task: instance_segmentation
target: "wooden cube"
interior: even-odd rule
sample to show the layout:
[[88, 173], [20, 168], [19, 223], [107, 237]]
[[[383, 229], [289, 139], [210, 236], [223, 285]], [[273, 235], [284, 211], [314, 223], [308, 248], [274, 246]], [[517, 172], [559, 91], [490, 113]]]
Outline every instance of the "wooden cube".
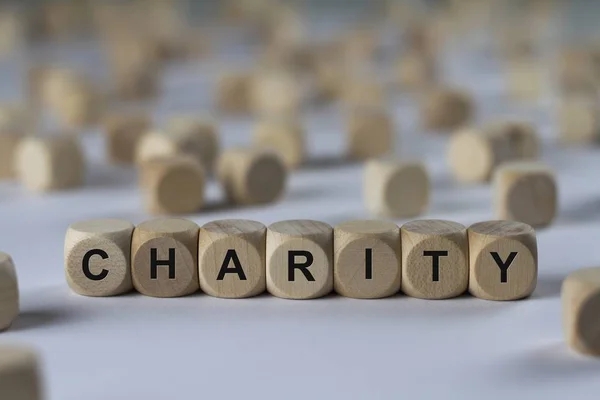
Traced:
[[467, 124], [474, 114], [474, 105], [472, 99], [467, 93], [460, 90], [449, 88], [440, 88], [431, 91], [425, 95], [421, 108], [421, 117], [423, 127], [430, 130], [441, 131], [448, 131], [457, 129], [462, 126]]
[[43, 385], [41, 381], [41, 369], [39, 365], [39, 359], [36, 351], [28, 347], [4, 345], [0, 347], [0, 398], [8, 400], [41, 400], [43, 397]]
[[267, 232], [266, 258], [267, 290], [274, 296], [290, 299], [312, 299], [325, 296], [333, 290], [333, 228], [324, 222], [305, 220], [290, 220], [277, 222], [269, 226]]
[[75, 222], [68, 228], [65, 239], [64, 251], [66, 280], [72, 290], [79, 294], [87, 296], [101, 297], [119, 295], [132, 290], [131, 267], [131, 240], [134, 227], [129, 221], [115, 219], [100, 219]]
[[118, 70], [113, 73], [114, 87], [114, 94], [120, 99], [125, 101], [146, 100], [157, 97], [160, 92], [160, 75], [157, 69], [147, 66], [141, 66], [134, 67], [124, 67]]
[[532, 125], [528, 123], [519, 121], [504, 121], [491, 124], [486, 128], [490, 133], [492, 135], [507, 136], [508, 138], [513, 158], [517, 160], [533, 160], [537, 158], [540, 152], [540, 141], [537, 133]]
[[28, 116], [24, 109], [13, 106], [0, 107], [0, 179], [6, 179], [13, 178], [15, 174], [14, 167], [14, 154], [19, 143], [23, 136], [27, 133], [28, 123]]
[[15, 157], [15, 171], [22, 184], [31, 191], [41, 192], [70, 189], [83, 185], [85, 176], [85, 161], [83, 151], [76, 137], [69, 135], [57, 135], [44, 137], [29, 137], [21, 141], [17, 149]]
[[221, 75], [217, 81], [216, 98], [216, 103], [217, 107], [221, 112], [233, 114], [248, 113], [252, 109], [250, 95], [252, 84], [252, 78], [251, 74], [243, 72], [231, 73]]
[[201, 164], [194, 158], [187, 156], [167, 156], [153, 158], [141, 164], [141, 185], [144, 192], [145, 208], [152, 214], [178, 214], [193, 213], [199, 211], [204, 204], [205, 184], [206, 179], [205, 172]]
[[134, 162], [135, 158], [135, 152], [140, 139], [147, 133], [150, 128], [151, 122], [148, 115], [141, 113], [119, 113], [111, 115], [106, 119], [105, 124], [106, 147], [107, 157], [110, 162], [120, 164], [130, 164]]
[[221, 220], [210, 222], [201, 227], [199, 237], [199, 254], [198, 258], [200, 289], [211, 296], [227, 298], [244, 298], [258, 295], [266, 290], [265, 250], [266, 246], [266, 228], [262, 223], [248, 220]]
[[6, 253], [0, 252], [0, 332], [9, 328], [17, 317], [19, 313], [19, 298], [18, 281], [14, 264], [12, 258]]
[[413, 217], [421, 214], [428, 208], [430, 193], [430, 182], [428, 173], [424, 165], [418, 162], [391, 160], [372, 160], [367, 162], [365, 167], [363, 189], [366, 206], [370, 213], [375, 215], [396, 218], [404, 218]]
[[535, 231], [531, 226], [520, 222], [512, 221], [487, 221], [474, 224], [468, 228], [469, 252], [469, 290], [471, 294], [479, 298], [490, 300], [514, 300], [527, 297], [533, 293], [537, 283], [537, 243]]
[[557, 188], [554, 174], [550, 168], [540, 162], [513, 162], [504, 164], [497, 169], [494, 176], [494, 194], [496, 217], [500, 219], [519, 221], [535, 227], [542, 227], [550, 224], [555, 218], [557, 211]]
[[401, 56], [397, 64], [397, 82], [400, 89], [412, 91], [427, 88], [436, 82], [438, 74], [434, 59], [430, 55], [414, 51]]
[[196, 292], [199, 288], [197, 256], [198, 258], [198, 247], [199, 227], [193, 222], [181, 219], [165, 218], [143, 222], [134, 229], [131, 248], [131, 261], [133, 285], [136, 290], [144, 295], [163, 298], [185, 296]]
[[596, 144], [600, 143], [600, 117], [599, 119], [600, 108], [596, 99], [591, 99], [583, 97], [567, 97], [562, 102], [559, 109], [559, 130], [561, 142], [565, 144], [577, 144], [581, 145], [590, 144]]
[[231, 203], [247, 205], [271, 203], [281, 198], [285, 190], [288, 172], [282, 159], [278, 154], [268, 149], [250, 148], [233, 148], [224, 152], [219, 159], [217, 175], [224, 189], [226, 197]]
[[401, 227], [402, 259], [402, 275], [401, 288], [403, 292], [409, 296], [426, 299], [444, 299], [459, 296], [467, 290], [469, 274], [469, 259], [467, 235], [467, 229], [462, 225], [451, 221], [433, 220], [417, 220], [405, 224]]
[[269, 69], [256, 74], [251, 83], [250, 95], [252, 108], [256, 115], [264, 117], [287, 118], [293, 118], [300, 112], [305, 100], [306, 95], [305, 90], [301, 84], [298, 77], [293, 73], [287, 70]]
[[567, 345], [576, 351], [587, 355], [600, 356], [600, 338], [598, 334], [600, 321], [598, 317], [600, 310], [600, 268], [595, 267], [578, 270], [569, 274], [563, 282], [561, 291], [563, 324]]
[[524, 101], [533, 101], [538, 99], [544, 94], [544, 88], [548, 86], [547, 78], [545, 75], [545, 70], [547, 66], [542, 64], [538, 61], [520, 58], [509, 62], [507, 69], [507, 88], [509, 96], [515, 100]]
[[391, 116], [383, 110], [372, 110], [355, 110], [351, 115], [348, 124], [347, 132], [348, 146], [348, 155], [354, 159], [362, 160], [379, 157], [392, 153], [394, 149], [396, 133], [394, 123]]
[[269, 119], [261, 122], [255, 128], [253, 141], [256, 146], [271, 149], [277, 152], [281, 157], [287, 168], [292, 169], [296, 168], [302, 164], [306, 157], [305, 131], [298, 121], [285, 119]]
[[559, 85], [562, 92], [570, 95], [575, 94], [577, 95], [596, 96], [600, 83], [596, 64], [593, 53], [587, 49], [576, 48], [568, 50], [560, 54], [558, 62], [558, 73]]
[[486, 182], [491, 178], [495, 169], [502, 163], [514, 159], [515, 155], [512, 144], [511, 139], [509, 135], [499, 134], [497, 130], [488, 130], [469, 127], [460, 130], [452, 135], [448, 149], [447, 157], [450, 168], [455, 178], [460, 182], [467, 183]]
[[203, 120], [190, 117], [177, 117], [168, 121], [165, 131], [152, 131], [143, 136], [139, 141], [136, 151], [136, 162], [141, 164], [155, 157], [186, 155], [193, 157], [202, 164], [206, 172], [210, 173], [214, 170], [215, 162], [219, 152], [219, 141], [214, 124], [208, 120]]
[[401, 270], [401, 260], [400, 231], [397, 225], [391, 222], [371, 220], [345, 222], [336, 226], [334, 230], [334, 288], [338, 294], [348, 297], [366, 299], [372, 299], [381, 298], [393, 295], [400, 290]]
[[342, 100], [345, 105], [353, 111], [357, 109], [376, 109], [385, 107], [387, 102], [385, 89], [382, 84], [375, 80], [354, 76], [350, 73], [342, 89]]

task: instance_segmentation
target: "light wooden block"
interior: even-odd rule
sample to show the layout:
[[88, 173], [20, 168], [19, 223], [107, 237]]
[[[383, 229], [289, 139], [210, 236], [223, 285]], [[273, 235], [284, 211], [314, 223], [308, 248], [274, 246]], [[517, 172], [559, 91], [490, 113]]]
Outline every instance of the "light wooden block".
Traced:
[[387, 94], [383, 85], [378, 81], [358, 76], [355, 74], [350, 73], [342, 87], [341, 98], [345, 106], [352, 110], [361, 109], [376, 109], [385, 107], [387, 102]]
[[254, 145], [274, 150], [280, 155], [287, 168], [294, 169], [301, 165], [304, 161], [306, 157], [306, 146], [305, 133], [303, 127], [298, 121], [285, 119], [269, 119], [259, 122], [255, 129], [253, 140]]
[[379, 157], [389, 154], [394, 150], [396, 135], [394, 122], [391, 116], [385, 110], [355, 110], [350, 116], [347, 129], [348, 151], [349, 157], [354, 159], [363, 160]]
[[402, 56], [397, 63], [396, 72], [397, 82], [400, 89], [412, 91], [416, 90], [425, 89], [429, 87], [436, 82], [438, 74], [434, 59], [430, 56], [421, 52], [412, 51]]
[[364, 181], [363, 186], [365, 203], [369, 212], [375, 215], [396, 218], [408, 218], [422, 214], [428, 207], [430, 195], [430, 181], [428, 173], [424, 165], [419, 162], [391, 160], [371, 160], [365, 164]]
[[397, 225], [391, 222], [371, 220], [345, 222], [336, 226], [334, 230], [334, 288], [338, 294], [348, 297], [366, 299], [372, 299], [381, 298], [393, 295], [400, 290], [401, 276], [401, 258], [400, 231]]
[[305, 220], [290, 220], [277, 222], [269, 226], [267, 232], [266, 258], [267, 290], [274, 296], [290, 299], [312, 299], [325, 296], [333, 290], [333, 228], [324, 222]]
[[511, 152], [513, 153], [513, 158], [517, 160], [533, 160], [539, 157], [540, 149], [540, 140], [536, 131], [532, 124], [526, 122], [516, 121], [505, 121], [492, 124], [487, 128], [493, 136], [494, 135], [507, 136], [510, 143]]
[[160, 81], [160, 74], [156, 69], [149, 66], [141, 66], [133, 67], [134, 66], [120, 69], [113, 73], [114, 93], [118, 98], [125, 101], [146, 100], [157, 97], [161, 90]]
[[447, 157], [449, 165], [453, 175], [459, 182], [468, 183], [486, 182], [490, 180], [496, 168], [502, 163], [514, 159], [515, 155], [510, 136], [503, 134], [499, 134], [497, 130], [490, 130], [470, 127], [464, 128], [453, 134], [450, 140]]
[[520, 58], [509, 62], [507, 68], [507, 87], [508, 95], [512, 98], [519, 101], [531, 101], [538, 100], [544, 93], [544, 88], [548, 86], [547, 78], [545, 74], [547, 66], [538, 61]]
[[591, 99], [584, 97], [567, 97], [561, 103], [558, 111], [560, 140], [565, 144], [576, 144], [580, 145], [600, 143], [600, 107], [596, 99]]
[[260, 72], [255, 75], [251, 83], [250, 95], [252, 108], [256, 115], [264, 117], [289, 118], [294, 118], [301, 110], [306, 97], [306, 93], [298, 77], [292, 72], [285, 70], [269, 69]]
[[422, 124], [424, 128], [437, 131], [449, 131], [457, 129], [467, 124], [473, 116], [475, 111], [473, 101], [469, 95], [465, 92], [460, 90], [448, 88], [439, 88], [431, 91], [425, 95], [421, 107], [421, 114]]
[[243, 298], [255, 296], [262, 293], [266, 290], [266, 258], [265, 254], [266, 244], [266, 228], [262, 223], [248, 220], [221, 220], [210, 222], [201, 227], [199, 237], [199, 253], [198, 257], [200, 289], [211, 296], [227, 298]]
[[559, 55], [558, 66], [558, 75], [559, 85], [562, 92], [570, 95], [575, 94], [577, 95], [596, 96], [600, 83], [595, 60], [592, 52], [587, 49], [575, 48], [566, 51]]
[[474, 224], [468, 228], [469, 252], [470, 265], [469, 274], [469, 290], [472, 295], [486, 300], [514, 300], [528, 297], [535, 289], [537, 282], [537, 243], [535, 231], [531, 226], [520, 222], [512, 221], [487, 221]]
[[104, 129], [106, 140], [106, 151], [108, 160], [113, 163], [120, 164], [132, 164], [135, 160], [135, 154], [137, 146], [140, 140], [150, 129], [151, 123], [149, 116], [142, 113], [117, 113], [110, 116], [106, 119]]
[[549, 225], [554, 219], [557, 212], [557, 187], [554, 174], [550, 168], [541, 162], [512, 162], [504, 164], [497, 169], [494, 175], [494, 195], [496, 215], [498, 219], [519, 221], [535, 227], [541, 227]]
[[17, 148], [14, 161], [16, 174], [22, 184], [31, 191], [41, 192], [70, 189], [83, 185], [85, 176], [85, 163], [84, 154], [77, 138], [70, 135], [58, 135], [43, 137], [29, 137], [22, 140]]
[[132, 238], [131, 255], [132, 276], [134, 288], [142, 294], [155, 297], [177, 297], [189, 295], [199, 290], [198, 267], [197, 263], [199, 228], [195, 223], [183, 219], [165, 218], [143, 222], [134, 229]]
[[600, 356], [600, 339], [598, 335], [600, 320], [598, 316], [600, 312], [600, 268], [596, 267], [578, 270], [569, 274], [563, 282], [561, 291], [563, 328], [568, 346], [574, 350], [583, 354], [595, 356]]
[[341, 57], [336, 50], [335, 44], [331, 44], [323, 49], [319, 50], [314, 58], [314, 83], [315, 96], [318, 100], [325, 101], [331, 101], [339, 99], [342, 96], [346, 82], [347, 68]]
[[414, 297], [426, 299], [445, 299], [458, 296], [466, 292], [468, 286], [469, 272], [469, 252], [466, 227], [455, 222], [438, 220], [418, 220], [404, 224], [401, 228], [402, 256], [402, 278], [401, 289], [407, 295]]
[[14, 106], [6, 106], [0, 108], [0, 179], [7, 179], [15, 177], [14, 164], [14, 154], [20, 141], [27, 132], [28, 128], [28, 116], [24, 109]]
[[278, 154], [268, 149], [252, 148], [233, 148], [222, 153], [218, 163], [217, 175], [225, 192], [226, 198], [231, 202], [244, 205], [272, 203], [282, 197], [286, 187], [288, 172], [282, 159]]
[[99, 219], [76, 222], [68, 228], [65, 239], [64, 251], [66, 280], [71, 289], [80, 295], [98, 297], [119, 295], [133, 290], [131, 275], [131, 242], [134, 226], [128, 221], [116, 219]]
[[215, 126], [211, 121], [187, 117], [176, 117], [169, 121], [164, 131], [157, 130], [149, 132], [140, 139], [136, 151], [136, 162], [140, 164], [153, 158], [169, 156], [187, 155], [192, 157], [202, 164], [208, 174], [214, 170], [215, 165], [215, 161], [219, 153], [219, 140]]
[[217, 81], [216, 96], [216, 103], [217, 107], [221, 112], [234, 114], [249, 113], [252, 107], [250, 95], [252, 84], [252, 78], [251, 74], [243, 72], [231, 73], [221, 75]]
[[144, 192], [144, 203], [148, 212], [155, 214], [178, 214], [193, 213], [199, 211], [204, 203], [206, 175], [203, 166], [195, 159], [188, 156], [167, 156], [153, 158], [141, 164], [140, 173], [141, 185]]
[[18, 281], [13, 260], [7, 253], [0, 252], [0, 332], [9, 328], [17, 317], [19, 313], [19, 298]]
[[27, 347], [2, 345], [0, 348], [0, 398], [8, 400], [41, 400], [43, 397], [43, 384], [41, 380], [41, 369], [39, 365], [39, 359], [36, 351]]

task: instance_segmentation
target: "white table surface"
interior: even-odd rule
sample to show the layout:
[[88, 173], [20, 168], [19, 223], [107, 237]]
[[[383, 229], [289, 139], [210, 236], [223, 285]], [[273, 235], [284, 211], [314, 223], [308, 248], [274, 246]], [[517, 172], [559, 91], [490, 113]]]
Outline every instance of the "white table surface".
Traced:
[[[539, 231], [539, 281], [533, 297], [518, 302], [491, 302], [468, 297], [433, 302], [399, 296], [381, 300], [356, 300], [335, 296], [309, 301], [289, 301], [266, 295], [244, 300], [217, 299], [201, 294], [175, 299], [154, 299], [135, 294], [113, 298], [85, 298], [69, 292], [63, 273], [63, 238], [68, 224], [81, 219], [116, 217], [138, 223], [151, 217], [144, 212], [132, 168], [110, 166], [104, 161], [103, 138], [97, 131], [83, 137], [91, 164], [85, 189], [34, 196], [15, 183], [0, 183], [0, 249], [12, 255], [19, 270], [22, 310], [12, 330], [0, 335], [0, 343], [26, 343], [40, 349], [47, 391], [51, 400], [243, 398], [278, 399], [334, 398], [355, 399], [448, 398], [464, 399], [545, 398], [593, 399], [600, 391], [600, 361], [572, 354], [565, 346], [561, 324], [560, 284], [569, 272], [582, 267], [600, 266], [600, 185], [600, 149], [557, 148], [553, 101], [522, 105], [511, 103], [502, 92], [503, 82], [497, 65], [477, 53], [473, 58], [458, 56], [448, 58], [445, 72], [450, 82], [472, 88], [479, 102], [477, 121], [512, 115], [535, 122], [544, 139], [543, 160], [555, 168], [560, 192], [559, 215], [552, 227]], [[209, 188], [210, 209], [187, 217], [200, 224], [220, 218], [248, 218], [267, 223], [292, 218], [318, 219], [333, 224], [352, 219], [368, 218], [362, 199], [362, 166], [340, 162], [343, 146], [343, 115], [335, 108], [309, 110], [306, 120], [312, 161], [290, 177], [288, 193], [280, 203], [262, 207], [230, 208], [219, 206], [220, 190], [214, 181]], [[396, 111], [399, 141], [397, 153], [426, 161], [433, 181], [432, 203], [423, 218], [444, 218], [467, 224], [493, 218], [489, 185], [461, 186], [453, 182], [445, 163], [446, 137], [420, 133], [415, 106], [407, 95], [391, 97], [390, 108]], [[208, 61], [170, 67], [165, 78], [165, 96], [156, 107], [157, 122], [177, 111], [209, 111], [211, 82], [216, 68]], [[250, 142], [251, 119], [223, 119], [220, 123], [224, 147]], [[4, 97], [13, 90], [8, 79], [0, 91]], [[5, 71], [18, 70], [16, 62], [5, 62]], [[93, 64], [93, 57], [84, 56], [82, 61]]]

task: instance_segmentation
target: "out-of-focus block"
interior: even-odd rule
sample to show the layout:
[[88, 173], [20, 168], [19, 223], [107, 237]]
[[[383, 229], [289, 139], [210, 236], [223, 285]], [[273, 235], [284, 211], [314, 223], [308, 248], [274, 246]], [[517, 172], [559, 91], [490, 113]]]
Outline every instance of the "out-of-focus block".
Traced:
[[250, 73], [239, 72], [225, 74], [220, 76], [217, 82], [216, 97], [216, 104], [218, 109], [222, 112], [235, 114], [248, 113], [251, 109], [251, 101], [250, 94], [252, 83], [252, 77]]
[[286, 70], [273, 69], [269, 69], [256, 74], [252, 80], [250, 92], [251, 106], [256, 115], [264, 117], [287, 118], [292, 118], [296, 117], [302, 108], [306, 98], [306, 92], [299, 79], [294, 73]]
[[545, 66], [539, 61], [524, 59], [517, 59], [509, 62], [507, 68], [507, 87], [508, 93], [513, 99], [523, 101], [533, 101], [539, 99], [542, 95], [547, 84], [545, 75]]
[[198, 256], [198, 245], [199, 227], [193, 222], [181, 219], [165, 218], [143, 222], [134, 229], [131, 247], [131, 260], [133, 284], [136, 290], [142, 294], [155, 297], [176, 297], [188, 295], [196, 292], [199, 288], [197, 256]]
[[234, 148], [223, 152], [218, 163], [217, 175], [224, 189], [227, 199], [236, 204], [262, 204], [274, 202], [282, 196], [285, 190], [288, 172], [281, 157], [272, 150], [252, 148]]
[[17, 149], [15, 157], [15, 170], [20, 181], [31, 191], [42, 192], [54, 190], [64, 190], [80, 186], [84, 183], [85, 163], [83, 151], [76, 137], [69, 135], [57, 135], [45, 137], [29, 137], [21, 141]]
[[400, 290], [401, 270], [401, 258], [400, 231], [397, 225], [391, 222], [371, 220], [345, 222], [336, 226], [334, 230], [334, 287], [337, 293], [347, 297], [367, 299], [383, 298], [395, 294]]
[[277, 152], [281, 157], [288, 168], [293, 169], [298, 167], [306, 159], [306, 153], [305, 134], [303, 128], [299, 122], [285, 119], [269, 119], [259, 123], [255, 129], [253, 141], [255, 145], [271, 149]]
[[439, 131], [449, 131], [457, 129], [462, 126], [467, 124], [473, 116], [475, 109], [472, 99], [467, 93], [456, 89], [448, 88], [431, 89], [424, 97], [421, 107], [421, 113], [422, 125], [427, 129]]
[[28, 126], [28, 116], [24, 109], [13, 106], [0, 107], [0, 179], [4, 179], [13, 178], [15, 174], [14, 167], [14, 156], [17, 147], [20, 141], [27, 132]]
[[179, 214], [192, 213], [200, 210], [204, 203], [205, 183], [205, 172], [201, 164], [193, 158], [188, 156], [168, 156], [164, 157], [156, 157], [148, 160], [141, 165], [141, 184], [144, 194], [146, 209], [150, 212], [156, 214]]
[[19, 298], [18, 281], [14, 264], [12, 258], [6, 253], [0, 252], [0, 332], [9, 328], [17, 317], [19, 313]]
[[269, 226], [267, 232], [267, 245], [266, 249], [267, 259], [266, 269], [267, 277], [267, 290], [274, 296], [290, 299], [311, 299], [325, 296], [333, 290], [333, 229], [323, 222], [306, 220], [291, 220], [277, 222]]
[[353, 76], [357, 74], [350, 73], [345, 82], [342, 88], [342, 101], [350, 110], [373, 109], [383, 108], [386, 106], [387, 96], [384, 86], [376, 80]]
[[227, 298], [244, 298], [258, 295], [266, 290], [266, 258], [265, 254], [266, 242], [266, 227], [259, 222], [246, 220], [221, 220], [210, 222], [201, 227], [199, 237], [199, 254], [198, 258], [200, 287], [202, 291], [212, 296]]
[[427, 88], [436, 83], [437, 77], [437, 71], [434, 59], [429, 55], [418, 52], [410, 52], [402, 56], [397, 63], [397, 82], [400, 89], [405, 90], [413, 91]]
[[119, 295], [132, 290], [130, 255], [132, 234], [135, 227], [128, 221], [116, 219], [101, 219], [76, 222], [69, 227], [66, 234], [64, 247], [65, 261], [65, 271], [67, 282], [72, 290], [81, 295], [99, 297]]
[[459, 296], [467, 290], [469, 274], [469, 257], [467, 235], [467, 231], [465, 227], [455, 222], [438, 220], [418, 220], [404, 224], [401, 228], [402, 256], [402, 291], [409, 296], [426, 299], [444, 299]]
[[520, 222], [512, 221], [487, 221], [474, 224], [468, 228], [469, 252], [469, 290], [472, 295], [486, 300], [514, 300], [528, 297], [535, 289], [537, 282], [537, 243], [535, 231], [531, 226]]
[[419, 215], [425, 211], [429, 204], [430, 188], [429, 176], [423, 164], [418, 162], [407, 162], [392, 160], [370, 160], [365, 167], [363, 189], [366, 206], [370, 213], [375, 215], [396, 218], [407, 218]]
[[383, 156], [394, 151], [395, 139], [396, 134], [394, 123], [391, 116], [383, 110], [364, 110], [355, 110], [350, 116], [347, 129], [348, 135], [348, 154], [351, 158], [361, 160]]
[[39, 364], [39, 359], [36, 351], [30, 348], [19, 346], [10, 346], [4, 345], [0, 347], [0, 398], [8, 400], [41, 400], [43, 397], [43, 384], [41, 380], [41, 370]]
[[519, 221], [535, 227], [541, 227], [549, 225], [555, 218], [557, 211], [557, 187], [554, 174], [550, 168], [540, 162], [512, 162], [501, 165], [496, 171], [494, 177], [494, 184], [496, 217], [500, 219]]
[[600, 312], [600, 268], [595, 267], [578, 270], [568, 275], [563, 282], [561, 290], [563, 322], [567, 345], [576, 351], [587, 355], [600, 356], [600, 337], [598, 333], [600, 329], [600, 320], [598, 316]]
[[560, 140], [565, 144], [596, 144], [600, 143], [600, 107], [596, 98], [592, 99], [588, 97], [567, 97], [562, 102], [558, 111]]
[[110, 115], [105, 122], [105, 129], [107, 157], [112, 163], [130, 164], [134, 162], [135, 158], [135, 152], [139, 141], [147, 132], [150, 128], [151, 122], [148, 115], [139, 113], [119, 113]]

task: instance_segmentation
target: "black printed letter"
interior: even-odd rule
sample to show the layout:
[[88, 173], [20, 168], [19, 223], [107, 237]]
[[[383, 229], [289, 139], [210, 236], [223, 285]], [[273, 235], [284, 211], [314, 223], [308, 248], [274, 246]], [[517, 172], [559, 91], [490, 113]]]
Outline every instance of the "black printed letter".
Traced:
[[448, 256], [448, 251], [424, 251], [422, 256], [426, 256], [433, 257], [433, 262], [432, 281], [439, 281], [439, 258], [443, 256]]
[[[236, 252], [234, 249], [229, 249], [227, 252], [224, 260], [218, 275], [217, 280], [223, 280], [227, 273], [237, 273], [240, 280], [247, 280], [245, 273], [242, 267]], [[231, 261], [233, 261], [234, 267], [230, 268], [228, 267]]]
[[366, 262], [365, 269], [365, 279], [370, 280], [372, 279], [372, 249], [368, 247], [365, 251], [365, 264]]
[[500, 269], [501, 271], [501, 280], [500, 278], [501, 283], [507, 283], [507, 271], [510, 266], [514, 260], [518, 253], [516, 252], [511, 252], [508, 257], [506, 261], [504, 263], [497, 252], [492, 252], [489, 254], [491, 254], [494, 260]]
[[89, 262], [91, 257], [95, 255], [99, 256], [103, 259], [109, 258], [108, 254], [104, 251], [100, 249], [92, 249], [85, 254], [83, 258], [82, 267], [84, 275], [89, 279], [94, 281], [98, 281], [102, 280], [106, 278], [109, 272], [108, 270], [104, 269], [97, 275], [93, 274], [90, 270]]
[[[295, 281], [295, 269], [299, 269], [303, 273], [305, 277], [308, 281], [316, 281], [312, 275], [308, 270], [308, 269], [312, 264], [314, 260], [313, 254], [308, 251], [300, 250], [290, 250], [288, 253], [288, 281]], [[304, 263], [296, 263], [295, 258], [297, 256], [304, 256], [306, 260]]]
[[169, 248], [169, 256], [168, 260], [157, 260], [157, 248], [151, 248], [151, 264], [150, 279], [157, 279], [157, 266], [169, 266], [169, 279], [175, 279], [175, 248]]

